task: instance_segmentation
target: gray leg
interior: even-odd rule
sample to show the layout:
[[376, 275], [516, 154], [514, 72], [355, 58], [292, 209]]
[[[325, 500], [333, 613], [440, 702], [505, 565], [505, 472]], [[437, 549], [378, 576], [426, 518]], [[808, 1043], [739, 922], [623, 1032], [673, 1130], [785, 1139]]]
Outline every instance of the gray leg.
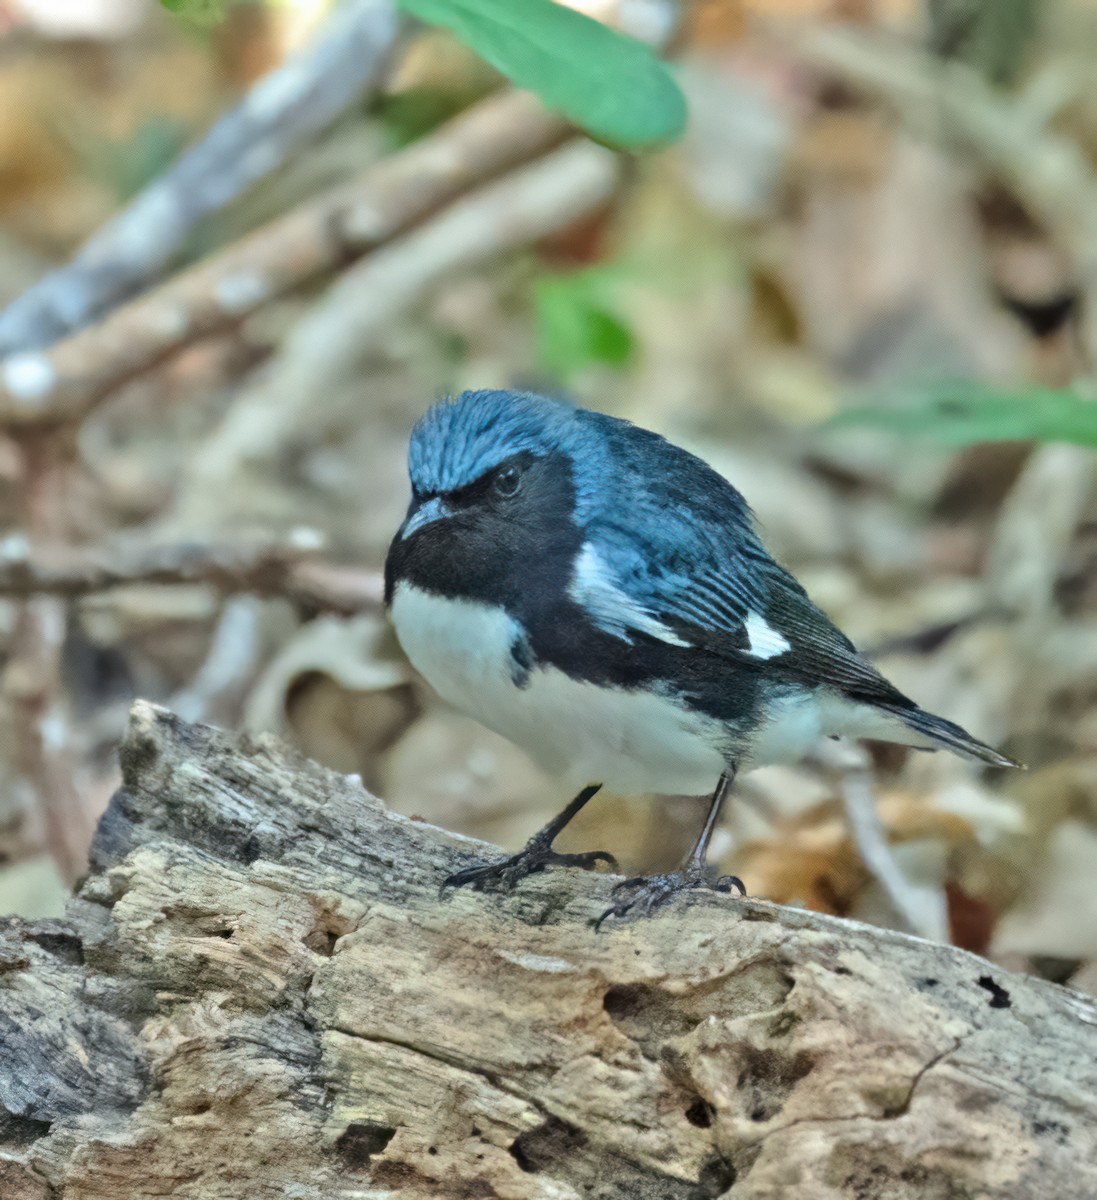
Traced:
[[574, 866], [590, 870], [599, 862], [604, 862], [616, 869], [616, 860], [608, 852], [596, 851], [574, 854], [563, 854], [552, 849], [552, 843], [563, 829], [601, 788], [601, 784], [593, 784], [583, 789], [564, 810], [531, 838], [524, 849], [517, 854], [497, 862], [470, 866], [448, 877], [442, 884], [443, 893], [449, 887], [470, 886], [478, 890], [511, 890], [526, 876], [543, 871], [549, 866]]
[[735, 773], [733, 769], [721, 776], [714, 793], [702, 828], [690, 852], [677, 870], [659, 875], [626, 879], [614, 888], [615, 903], [603, 913], [596, 923], [599, 928], [609, 918], [640, 917], [650, 915], [683, 891], [706, 887], [725, 892], [736, 889], [741, 896], [746, 896], [746, 888], [737, 876], [725, 876], [710, 882], [707, 873], [706, 853], [726, 798], [731, 788]]

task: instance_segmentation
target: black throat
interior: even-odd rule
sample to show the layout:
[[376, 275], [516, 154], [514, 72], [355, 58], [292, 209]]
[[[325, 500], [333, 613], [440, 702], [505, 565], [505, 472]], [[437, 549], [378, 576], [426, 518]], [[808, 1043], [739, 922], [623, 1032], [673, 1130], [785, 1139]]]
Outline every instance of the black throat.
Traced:
[[[521, 492], [510, 500], [456, 493], [445, 498], [453, 514], [425, 526], [404, 539], [398, 534], [390, 547], [385, 566], [385, 603], [390, 603], [396, 585], [402, 581], [441, 596], [503, 606], [526, 626], [565, 601], [574, 561], [582, 542], [582, 532], [574, 521], [575, 489], [570, 458], [557, 452], [527, 460]], [[431, 497], [422, 497], [413, 502], [410, 513]]]

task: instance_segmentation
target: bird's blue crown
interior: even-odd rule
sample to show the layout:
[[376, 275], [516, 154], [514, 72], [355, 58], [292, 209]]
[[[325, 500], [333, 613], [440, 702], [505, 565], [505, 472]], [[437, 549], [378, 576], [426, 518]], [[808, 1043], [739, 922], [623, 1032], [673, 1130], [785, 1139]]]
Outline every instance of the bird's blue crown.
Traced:
[[566, 449], [577, 434], [576, 424], [577, 410], [566, 404], [533, 394], [499, 390], [467, 391], [452, 399], [442, 400], [431, 407], [417, 423], [412, 432], [408, 456], [409, 472], [414, 489], [421, 495], [448, 492], [466, 486], [509, 457], [526, 449], [540, 455], [556, 449]]

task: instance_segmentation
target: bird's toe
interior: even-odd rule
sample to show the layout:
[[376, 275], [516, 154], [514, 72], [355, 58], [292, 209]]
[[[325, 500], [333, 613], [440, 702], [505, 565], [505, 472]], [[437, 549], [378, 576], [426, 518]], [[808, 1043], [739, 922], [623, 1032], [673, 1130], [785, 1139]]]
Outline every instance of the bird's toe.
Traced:
[[587, 870], [595, 869], [599, 863], [605, 863], [612, 869], [616, 869], [616, 859], [608, 852], [599, 850], [572, 854], [559, 853], [550, 847], [533, 842], [520, 853], [493, 863], [476, 864], [450, 875], [441, 885], [442, 895], [449, 889], [467, 886], [479, 891], [511, 891], [525, 878], [552, 866], [575, 867]]
[[611, 890], [615, 901], [595, 922], [595, 928], [600, 929], [605, 922], [612, 918], [633, 920], [651, 916], [683, 892], [703, 888], [729, 893], [736, 889], [741, 897], [746, 895], [746, 890], [739, 877], [728, 875], [713, 882], [700, 870], [689, 868], [649, 877], [633, 877], [620, 882]]

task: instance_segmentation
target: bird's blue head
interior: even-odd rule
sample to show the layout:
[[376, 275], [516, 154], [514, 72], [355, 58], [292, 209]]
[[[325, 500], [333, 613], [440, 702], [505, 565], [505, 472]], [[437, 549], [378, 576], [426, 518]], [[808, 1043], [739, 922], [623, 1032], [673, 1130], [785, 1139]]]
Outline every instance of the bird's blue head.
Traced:
[[455, 513], [464, 499], [491, 488], [500, 499], [523, 486], [522, 476], [532, 463], [562, 452], [570, 458], [578, 438], [577, 410], [566, 404], [536, 395], [500, 390], [467, 391], [455, 398], [437, 402], [414, 426], [407, 456], [414, 501], [400, 535], [405, 538], [434, 521]]
[[467, 392], [434, 405], [414, 427], [409, 448], [409, 471], [413, 494], [408, 513], [392, 544], [386, 564], [386, 589], [389, 594], [400, 578], [442, 593], [498, 601], [508, 597], [534, 569], [566, 573], [581, 541], [580, 513], [590, 480], [598, 476], [598, 439], [582, 411], [565, 403], [526, 393], [495, 390]]

